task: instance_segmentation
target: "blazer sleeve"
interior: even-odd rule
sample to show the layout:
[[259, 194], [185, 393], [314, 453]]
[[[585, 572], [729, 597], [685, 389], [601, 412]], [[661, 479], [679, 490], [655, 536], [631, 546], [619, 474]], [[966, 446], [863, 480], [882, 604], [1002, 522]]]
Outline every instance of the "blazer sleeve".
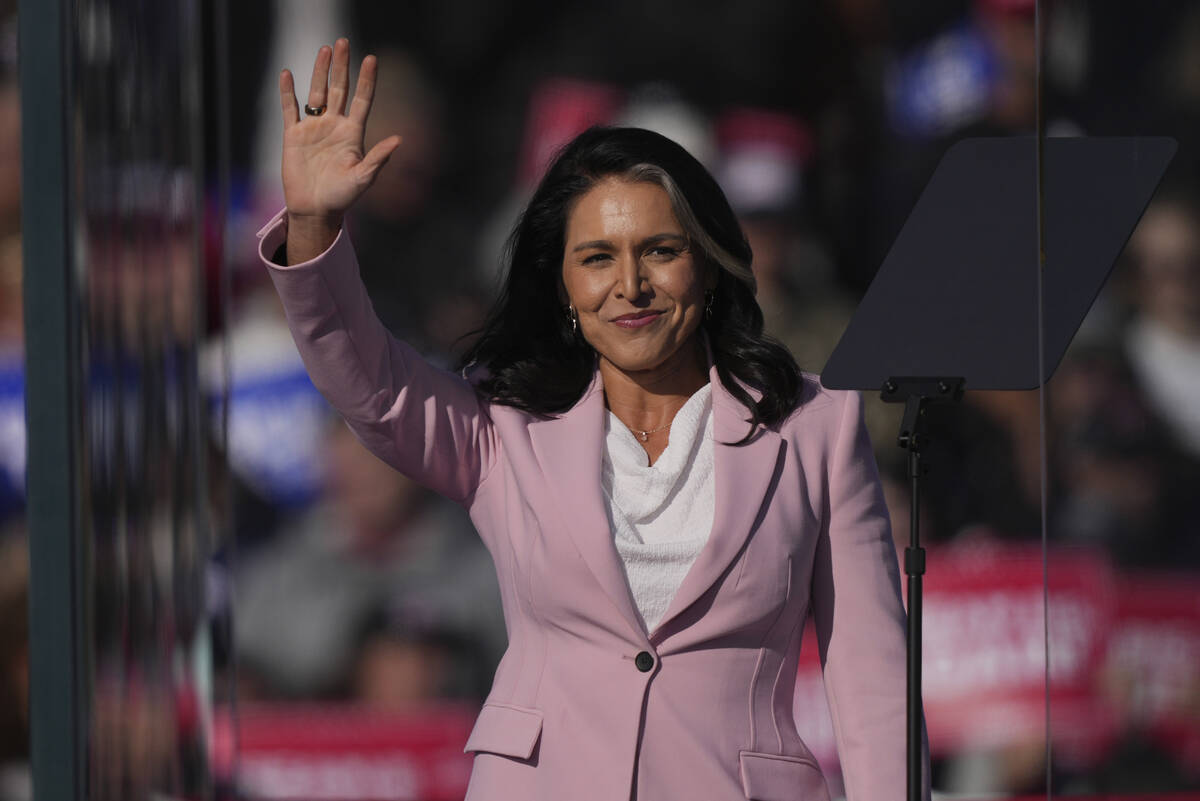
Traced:
[[413, 348], [391, 336], [376, 315], [361, 280], [355, 255], [344, 228], [327, 251], [310, 261], [290, 266], [276, 265], [271, 258], [286, 241], [286, 216], [283, 210], [259, 231], [259, 256], [267, 268], [285, 310], [288, 325], [313, 384], [340, 413], [364, 445], [378, 457], [412, 479], [465, 506], [498, 458], [496, 436], [483, 404], [466, 379], [428, 364]]
[[[872, 801], [906, 797], [906, 617], [901, 598], [898, 562], [876, 463], [864, 423], [861, 396], [856, 392], [843, 392], [844, 399], [828, 467], [828, 507], [815, 555], [812, 590], [812, 608], [825, 684], [848, 801]], [[924, 798], [929, 799], [928, 747], [922, 711]]]

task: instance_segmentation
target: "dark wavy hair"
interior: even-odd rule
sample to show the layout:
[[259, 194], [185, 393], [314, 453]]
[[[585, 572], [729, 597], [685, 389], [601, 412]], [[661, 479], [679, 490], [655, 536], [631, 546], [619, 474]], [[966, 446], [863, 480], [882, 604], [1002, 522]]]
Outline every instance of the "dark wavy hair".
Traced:
[[[578, 401], [592, 380], [596, 355], [588, 343], [573, 331], [560, 296], [567, 219], [574, 202], [604, 177], [656, 183], [668, 193], [675, 215], [687, 234], [693, 251], [719, 270], [710, 313], [703, 323], [719, 378], [728, 392], [748, 408], [751, 438], [756, 425], [772, 426], [782, 421], [801, 404], [801, 371], [787, 349], [763, 333], [763, 315], [756, 301], [751, 249], [723, 192], [708, 171], [680, 145], [652, 131], [635, 128], [592, 127], [565, 146], [553, 161], [511, 234], [505, 250], [506, 280], [472, 347], [463, 355], [460, 368], [485, 367], [487, 372], [476, 386], [477, 393], [495, 403], [512, 406], [545, 418], [567, 410]], [[757, 403], [746, 387], [760, 391]]]

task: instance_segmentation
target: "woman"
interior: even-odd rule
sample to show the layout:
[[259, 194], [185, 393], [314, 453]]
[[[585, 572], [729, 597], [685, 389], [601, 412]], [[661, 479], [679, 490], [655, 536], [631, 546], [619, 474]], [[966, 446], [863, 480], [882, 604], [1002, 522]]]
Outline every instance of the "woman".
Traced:
[[828, 798], [824, 778], [792, 722], [792, 693], [803, 621], [814, 615], [848, 798], [900, 798], [904, 788], [904, 616], [888, 520], [856, 393], [827, 392], [763, 335], [746, 243], [718, 186], [696, 161], [663, 137], [636, 129], [591, 130], [572, 142], [552, 165], [512, 235], [508, 282], [461, 376], [434, 369], [384, 330], [371, 308], [340, 220], [400, 142], [393, 136], [363, 154], [362, 136], [376, 77], [375, 59], [365, 58], [348, 108], [348, 42], [318, 54], [303, 121], [288, 71], [279, 78], [285, 126], [282, 170], [287, 208], [260, 232], [262, 252], [313, 380], [372, 451], [402, 472], [465, 505], [494, 558], [510, 642], [465, 750], [476, 753], [467, 799], [610, 801], [623, 798], [803, 801]]

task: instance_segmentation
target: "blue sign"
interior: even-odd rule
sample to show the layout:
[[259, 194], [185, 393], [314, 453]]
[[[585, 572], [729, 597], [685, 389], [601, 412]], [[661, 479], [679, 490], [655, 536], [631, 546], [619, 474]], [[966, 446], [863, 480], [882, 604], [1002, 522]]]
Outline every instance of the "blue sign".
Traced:
[[18, 359], [0, 361], [0, 522], [23, 509], [25, 488], [27, 439], [25, 420], [23, 363]]

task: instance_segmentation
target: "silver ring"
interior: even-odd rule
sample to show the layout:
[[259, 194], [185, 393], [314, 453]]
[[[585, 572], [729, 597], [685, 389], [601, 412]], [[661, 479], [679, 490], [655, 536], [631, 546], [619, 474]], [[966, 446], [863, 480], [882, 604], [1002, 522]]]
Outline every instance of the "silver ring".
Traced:
[[314, 108], [306, 103], [304, 109], [305, 114], [309, 116], [321, 116], [327, 111], [327, 103]]

